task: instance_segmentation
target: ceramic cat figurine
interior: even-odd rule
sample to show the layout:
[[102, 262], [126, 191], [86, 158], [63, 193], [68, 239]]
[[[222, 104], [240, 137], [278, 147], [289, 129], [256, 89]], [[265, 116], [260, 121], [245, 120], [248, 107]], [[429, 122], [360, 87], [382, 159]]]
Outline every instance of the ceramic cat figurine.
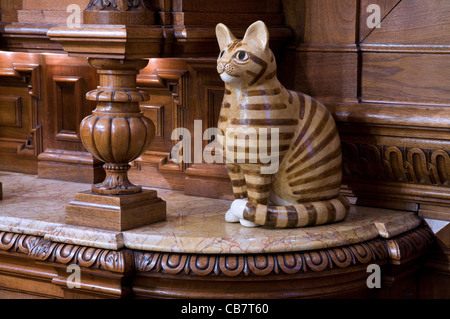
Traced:
[[[277, 79], [275, 58], [268, 46], [269, 34], [266, 25], [261, 21], [257, 21], [248, 28], [243, 39], [239, 41], [224, 24], [217, 24], [216, 33], [221, 52], [218, 58], [217, 70], [225, 84], [225, 92], [219, 118], [218, 128], [225, 132], [229, 129], [241, 129], [244, 133], [250, 129], [279, 128], [279, 161], [278, 172], [271, 174], [261, 173], [265, 164], [245, 162], [227, 162], [228, 173], [231, 179], [235, 199], [225, 217], [228, 222], [241, 222], [243, 226], [251, 227], [261, 225], [278, 228], [301, 227], [335, 222], [345, 219], [350, 207], [348, 200], [339, 193], [342, 176], [340, 139], [333, 119], [326, 107], [307, 95], [285, 89]], [[231, 137], [225, 135], [217, 141], [226, 147], [226, 139]], [[246, 153], [239, 155], [249, 158], [251, 150], [247, 148], [240, 148]]]

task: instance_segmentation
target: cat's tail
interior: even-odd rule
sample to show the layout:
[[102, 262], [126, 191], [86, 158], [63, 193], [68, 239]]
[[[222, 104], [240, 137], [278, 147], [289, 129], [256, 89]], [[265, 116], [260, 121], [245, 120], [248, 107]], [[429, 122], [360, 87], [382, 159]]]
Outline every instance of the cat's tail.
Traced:
[[286, 206], [276, 206], [259, 204], [243, 200], [235, 200], [226, 216], [226, 220], [230, 222], [235, 222], [240, 221], [245, 226], [251, 226], [258, 225], [276, 228], [287, 228], [311, 226], [336, 222], [343, 220], [348, 214], [350, 207], [348, 199], [340, 195], [332, 199], [322, 201], [310, 202]]

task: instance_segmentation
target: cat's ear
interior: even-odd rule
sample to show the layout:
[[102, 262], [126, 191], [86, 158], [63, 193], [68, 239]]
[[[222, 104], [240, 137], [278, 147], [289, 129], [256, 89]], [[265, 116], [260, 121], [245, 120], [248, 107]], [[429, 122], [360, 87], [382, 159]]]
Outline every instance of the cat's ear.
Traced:
[[255, 22], [251, 25], [248, 28], [243, 39], [243, 42], [247, 43], [262, 49], [265, 50], [268, 48], [269, 38], [269, 33], [267, 28], [264, 22], [259, 20]]
[[228, 28], [228, 27], [221, 23], [218, 23], [216, 27], [216, 35], [220, 49], [220, 51], [223, 51], [229, 44], [233, 43], [236, 39], [236, 38]]

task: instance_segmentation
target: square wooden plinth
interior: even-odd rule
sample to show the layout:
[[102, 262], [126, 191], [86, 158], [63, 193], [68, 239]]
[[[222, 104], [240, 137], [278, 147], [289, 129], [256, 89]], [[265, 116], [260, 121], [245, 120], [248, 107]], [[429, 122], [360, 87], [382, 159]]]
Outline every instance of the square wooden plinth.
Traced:
[[128, 195], [104, 195], [96, 194], [90, 191], [79, 192], [75, 196], [75, 200], [71, 201], [66, 207], [65, 219], [67, 224], [100, 228], [118, 231], [123, 231], [166, 220], [166, 202], [157, 197], [157, 192], [154, 190], [143, 190], [141, 193]]

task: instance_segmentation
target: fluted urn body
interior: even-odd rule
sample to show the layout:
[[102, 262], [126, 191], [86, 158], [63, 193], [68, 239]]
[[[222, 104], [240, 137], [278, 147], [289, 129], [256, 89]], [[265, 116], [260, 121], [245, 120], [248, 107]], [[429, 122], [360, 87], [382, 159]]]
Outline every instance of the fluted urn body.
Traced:
[[155, 127], [152, 121], [144, 116], [139, 107], [139, 102], [150, 99], [147, 93], [139, 91], [136, 87], [136, 74], [147, 65], [148, 60], [117, 60], [89, 59], [90, 64], [98, 71], [100, 78], [100, 84], [97, 89], [87, 93], [87, 100], [97, 101], [97, 106], [90, 116], [86, 117], [82, 122], [80, 128], [80, 137], [86, 149], [97, 158], [105, 163], [106, 178], [102, 183], [93, 185], [91, 190], [96, 193], [114, 195], [138, 193], [142, 190], [141, 186], [134, 185], [128, 180], [127, 173], [130, 168], [129, 162], [133, 161], [145, 152], [155, 137]]

